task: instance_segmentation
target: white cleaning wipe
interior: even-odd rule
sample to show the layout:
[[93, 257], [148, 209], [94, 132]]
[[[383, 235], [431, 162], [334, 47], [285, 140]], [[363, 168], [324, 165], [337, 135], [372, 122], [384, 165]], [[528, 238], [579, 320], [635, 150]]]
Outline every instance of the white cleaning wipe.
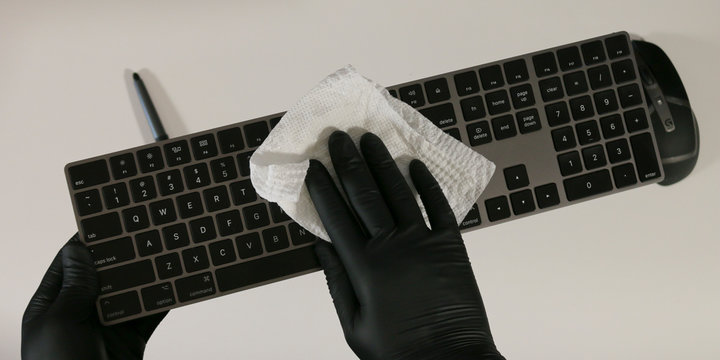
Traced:
[[[303, 182], [311, 159], [316, 159], [323, 163], [335, 177], [327, 146], [328, 138], [333, 131], [340, 130], [347, 132], [357, 145], [361, 136], [368, 131], [375, 134], [383, 141], [404, 176], [413, 189], [408, 167], [411, 160], [416, 159], [423, 161], [437, 180], [448, 200], [459, 224], [485, 188], [495, 170], [495, 165], [484, 157], [441, 130], [410, 106], [392, 97], [385, 88], [363, 77], [349, 66], [339, 70], [322, 81], [287, 112], [250, 159], [251, 181], [258, 194], [269, 201], [275, 202], [297, 223], [322, 239], [330, 241]], [[417, 203], [422, 207], [416, 192]]]

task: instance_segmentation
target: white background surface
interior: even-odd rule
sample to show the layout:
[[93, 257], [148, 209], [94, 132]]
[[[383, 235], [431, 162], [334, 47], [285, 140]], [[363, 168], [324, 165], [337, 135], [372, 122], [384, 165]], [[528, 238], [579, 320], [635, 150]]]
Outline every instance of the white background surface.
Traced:
[[[21, 312], [57, 250], [76, 229], [62, 167], [71, 161], [143, 144], [152, 141], [128, 82], [130, 70], [140, 70], [171, 137], [284, 110], [326, 75], [349, 63], [377, 82], [390, 85], [621, 30], [630, 31], [660, 45], [670, 56], [682, 76], [699, 122], [702, 139], [700, 157], [693, 175], [670, 188], [653, 185], [467, 234], [466, 241], [499, 349], [510, 359], [720, 359], [720, 226], [720, 166], [718, 106], [720, 38], [718, 1], [534, 1], [366, 1], [355, 3], [340, 1], [229, 1], [225, 2], [133, 1], [0, 1], [0, 238], [4, 247], [0, 253], [0, 359], [19, 358]], [[146, 359], [354, 359], [345, 343], [321, 272], [172, 311], [149, 341]]]

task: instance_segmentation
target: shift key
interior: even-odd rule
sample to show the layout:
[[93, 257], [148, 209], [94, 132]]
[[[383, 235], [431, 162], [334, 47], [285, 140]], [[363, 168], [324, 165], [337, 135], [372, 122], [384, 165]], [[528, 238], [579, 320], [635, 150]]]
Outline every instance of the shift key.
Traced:
[[144, 260], [142, 261], [112, 268], [98, 272], [99, 285], [101, 294], [105, 294], [122, 290], [149, 283], [155, 281], [155, 275], [151, 260]]

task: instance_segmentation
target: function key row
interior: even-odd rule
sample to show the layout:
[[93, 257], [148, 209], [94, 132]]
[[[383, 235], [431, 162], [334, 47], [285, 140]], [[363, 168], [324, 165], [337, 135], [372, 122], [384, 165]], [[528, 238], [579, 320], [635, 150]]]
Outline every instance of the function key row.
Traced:
[[[235, 127], [217, 132], [193, 137], [188, 140], [179, 140], [164, 144], [161, 149], [158, 145], [138, 150], [135, 154], [127, 153], [114, 156], [109, 159], [109, 169], [105, 160], [101, 159], [78, 165], [73, 166], [68, 169], [73, 189], [79, 189], [97, 185], [110, 181], [110, 174], [116, 180], [132, 177], [138, 174], [138, 170], [142, 173], [146, 173], [160, 170], [166, 167], [170, 167], [188, 163], [194, 160], [202, 160], [238, 151], [248, 147], [253, 148], [259, 146], [269, 134], [270, 129], [266, 121], [260, 121], [240, 127]], [[271, 122], [272, 126], [276, 125], [280, 118], [274, 118]]]

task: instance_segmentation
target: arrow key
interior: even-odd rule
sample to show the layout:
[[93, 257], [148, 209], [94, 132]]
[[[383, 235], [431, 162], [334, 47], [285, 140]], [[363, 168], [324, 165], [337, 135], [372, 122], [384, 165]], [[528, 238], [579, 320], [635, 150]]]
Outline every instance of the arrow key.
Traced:
[[514, 214], [519, 215], [534, 211], [536, 209], [533, 198], [532, 192], [530, 189], [510, 194], [510, 197]]
[[507, 198], [506, 196], [500, 196], [498, 197], [492, 198], [485, 201], [485, 205], [487, 212], [489, 220], [492, 222], [505, 219], [511, 216]]
[[560, 203], [557, 187], [554, 183], [550, 183], [536, 187], [535, 188], [535, 195], [537, 199], [538, 208], [542, 209], [557, 205]]

